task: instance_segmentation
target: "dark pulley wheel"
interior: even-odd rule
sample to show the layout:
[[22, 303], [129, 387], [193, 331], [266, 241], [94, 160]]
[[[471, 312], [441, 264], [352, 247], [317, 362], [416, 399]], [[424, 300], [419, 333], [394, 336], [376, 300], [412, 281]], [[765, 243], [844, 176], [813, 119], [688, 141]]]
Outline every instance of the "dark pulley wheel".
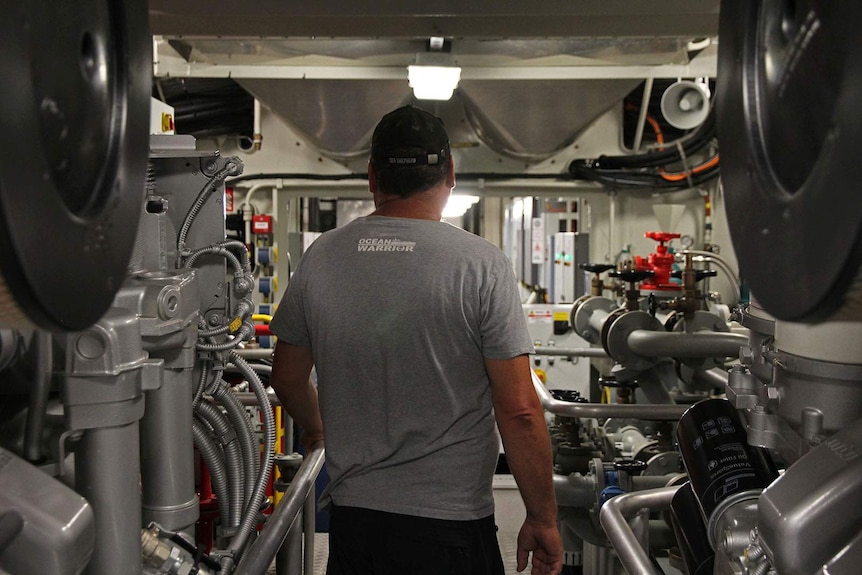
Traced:
[[0, 21], [0, 37], [4, 38], [0, 72], [6, 81], [0, 121], [4, 135], [0, 163], [0, 325], [34, 324], [53, 330], [82, 330], [103, 316], [124, 279], [135, 236], [145, 185], [152, 64], [152, 41], [149, 33], [146, 1], [77, 0], [60, 2], [9, 2]]
[[779, 319], [795, 321], [818, 321], [841, 311], [843, 319], [862, 319], [862, 280], [859, 267], [862, 260], [862, 216], [858, 186], [859, 152], [862, 147], [862, 116], [857, 109], [862, 98], [862, 45], [857, 34], [862, 21], [862, 3], [818, 0], [723, 0], [721, 4], [716, 108], [722, 159], [722, 180], [726, 201], [729, 227], [743, 276], [764, 308]]

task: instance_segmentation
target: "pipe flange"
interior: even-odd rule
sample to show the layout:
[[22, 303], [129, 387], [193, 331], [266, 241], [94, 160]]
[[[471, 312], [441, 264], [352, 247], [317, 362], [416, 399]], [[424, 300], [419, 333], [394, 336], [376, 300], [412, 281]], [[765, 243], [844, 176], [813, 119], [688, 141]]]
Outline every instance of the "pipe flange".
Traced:
[[607, 353], [608, 347], [608, 336], [611, 326], [615, 320], [627, 312], [626, 308], [617, 308], [609, 314], [609, 315], [602, 324], [602, 328], [600, 334], [600, 344]]
[[602, 311], [610, 314], [617, 306], [612, 300], [602, 297], [589, 295], [585, 295], [578, 299], [575, 303], [570, 314], [570, 322], [576, 333], [591, 344], [599, 344], [601, 341], [600, 335], [595, 329], [590, 326], [590, 317], [597, 311]]
[[658, 362], [659, 358], [641, 356], [633, 352], [629, 348], [627, 341], [630, 334], [637, 330], [664, 331], [664, 328], [659, 320], [642, 311], [629, 311], [618, 316], [609, 317], [605, 325], [611, 324], [608, 330], [605, 349], [614, 360], [629, 370], [636, 371], [643, 371], [653, 366]]

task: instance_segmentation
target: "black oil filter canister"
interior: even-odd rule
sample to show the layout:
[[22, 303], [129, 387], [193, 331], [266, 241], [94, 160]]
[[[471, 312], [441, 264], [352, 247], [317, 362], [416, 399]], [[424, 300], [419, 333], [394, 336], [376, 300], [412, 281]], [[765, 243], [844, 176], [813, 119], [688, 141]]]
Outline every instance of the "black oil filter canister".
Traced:
[[677, 428], [678, 445], [692, 489], [698, 500], [707, 528], [711, 544], [715, 545], [712, 529], [724, 511], [738, 502], [759, 497], [760, 492], [778, 476], [770, 455], [764, 449], [751, 446], [747, 441], [746, 432], [735, 408], [725, 399], [708, 399], [696, 403], [683, 414]]
[[673, 498], [670, 507], [672, 527], [679, 545], [686, 575], [712, 575], [714, 571], [714, 564], [715, 554], [710, 544], [705, 524], [701, 515], [697, 498], [694, 493], [689, 482], [681, 486]]

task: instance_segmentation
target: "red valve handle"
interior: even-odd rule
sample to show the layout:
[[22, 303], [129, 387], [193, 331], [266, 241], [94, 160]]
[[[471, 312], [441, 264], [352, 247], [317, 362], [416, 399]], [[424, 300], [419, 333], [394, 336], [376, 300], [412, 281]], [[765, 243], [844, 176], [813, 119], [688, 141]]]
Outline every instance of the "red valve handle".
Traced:
[[662, 244], [671, 240], [682, 237], [680, 233], [658, 232], [646, 232], [645, 237], [656, 240]]

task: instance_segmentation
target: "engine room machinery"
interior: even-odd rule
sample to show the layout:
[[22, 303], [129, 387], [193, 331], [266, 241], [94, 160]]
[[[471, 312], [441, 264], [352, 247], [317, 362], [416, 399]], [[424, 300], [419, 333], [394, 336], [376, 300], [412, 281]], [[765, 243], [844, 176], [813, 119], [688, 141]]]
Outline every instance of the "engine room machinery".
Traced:
[[[680, 474], [658, 489], [640, 488], [635, 480], [650, 476], [648, 462], [627, 447], [644, 443], [631, 429], [627, 439], [605, 429], [605, 442], [614, 441], [613, 464], [624, 469], [641, 459], [627, 493], [602, 501], [602, 496], [577, 499], [570, 492], [595, 494], [602, 473], [597, 463], [557, 481], [561, 511], [568, 504], [597, 513], [610, 549], [599, 562], [583, 562], [584, 573], [655, 573], [674, 569], [689, 574], [798, 574], [857, 573], [862, 562], [862, 515], [853, 503], [862, 488], [859, 465], [862, 365], [859, 268], [862, 222], [859, 212], [837, 213], [851, 200], [852, 156], [862, 142], [858, 115], [853, 110], [862, 88], [862, 61], [851, 28], [860, 22], [860, 8], [819, 3], [722, 1], [719, 57], [718, 128], [723, 147], [722, 178], [733, 242], [752, 296], [727, 318], [709, 312], [694, 287], [703, 276], [686, 261], [682, 293], [671, 300], [656, 291], [645, 298], [642, 288], [658, 274], [633, 264], [610, 272], [625, 284], [623, 305], [597, 291], [574, 304], [571, 323], [581, 336], [606, 351], [615, 364], [610, 371], [617, 381], [638, 381], [674, 357], [676, 375], [690, 393], [705, 392], [707, 397], [674, 398], [674, 406], [689, 405], [674, 424], [672, 441], [656, 433], [655, 445], [680, 456]], [[559, 415], [623, 417], [611, 408], [569, 405], [545, 397], [545, 406]], [[646, 404], [637, 410], [642, 437], [646, 421], [658, 419], [659, 408]], [[586, 530], [573, 528], [585, 549], [591, 544]], [[803, 121], [815, 132], [800, 138], [795, 129]], [[652, 385], [653, 396], [642, 390], [649, 402], [663, 403]], [[826, 75], [814, 70], [829, 59]], [[566, 534], [567, 513], [561, 512], [561, 528]], [[589, 270], [598, 274], [608, 270], [596, 264]], [[601, 290], [605, 282], [597, 277], [592, 284]], [[817, 75], [816, 88], [806, 79]], [[672, 310], [661, 324], [662, 311]]]
[[[545, 409], [554, 453], [554, 479], [566, 574], [815, 575], [859, 573], [862, 558], [862, 323], [862, 218], [855, 192], [855, 164], [862, 141], [862, 45], [857, 41], [862, 9], [858, 3], [722, 0], [715, 118], [722, 147], [722, 191], [743, 285], [718, 253], [672, 248], [674, 230], [644, 231], [658, 243], [652, 256], [616, 262], [579, 262], [592, 281], [589, 295], [526, 308], [535, 320], [534, 385]], [[13, 574], [262, 573], [269, 564], [256, 545], [278, 545], [302, 500], [271, 509], [272, 473], [278, 467], [282, 489], [298, 466], [292, 454], [275, 457], [277, 427], [265, 383], [269, 367], [236, 351], [254, 334], [253, 273], [245, 244], [225, 239], [223, 181], [243, 171], [240, 159], [197, 150], [192, 139], [176, 135], [147, 140], [146, 121], [152, 67], [145, 2], [126, 2], [64, 14], [66, 25], [55, 31], [41, 3], [10, 5], [0, 27], [6, 42], [2, 66], [15, 112], [0, 114], [0, 125], [17, 138], [0, 163], [0, 570]], [[734, 300], [721, 302], [704, 286], [717, 271], [733, 276]], [[37, 39], [53, 35], [62, 50], [41, 50]]]

